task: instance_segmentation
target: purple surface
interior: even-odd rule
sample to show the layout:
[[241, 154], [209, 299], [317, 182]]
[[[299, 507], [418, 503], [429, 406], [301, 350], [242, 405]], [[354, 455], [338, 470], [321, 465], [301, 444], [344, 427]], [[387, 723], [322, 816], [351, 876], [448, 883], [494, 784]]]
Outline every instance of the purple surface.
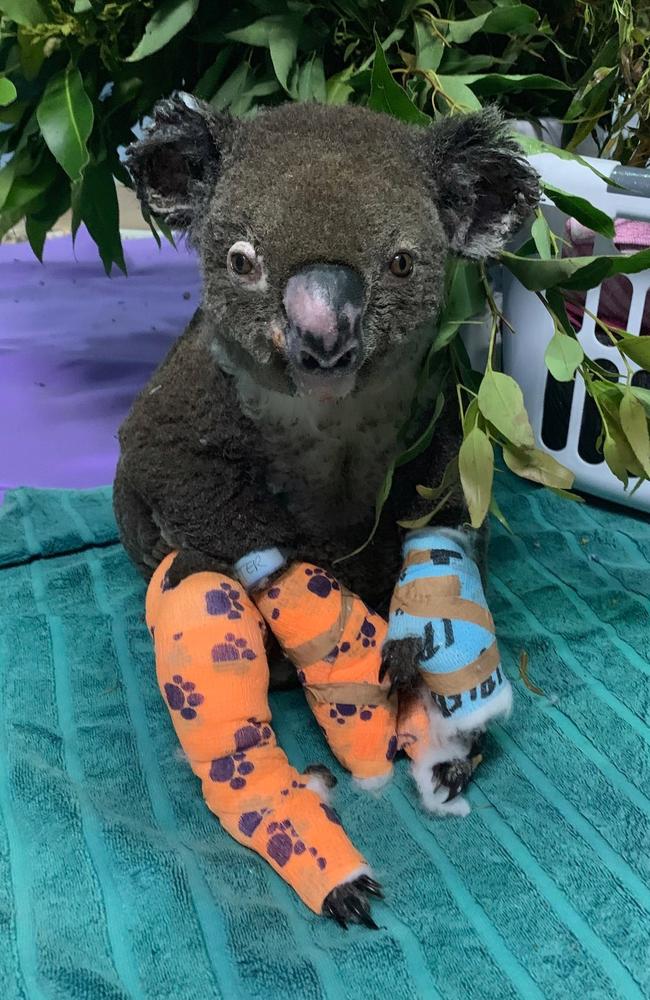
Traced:
[[117, 455], [116, 431], [132, 400], [190, 318], [199, 301], [199, 276], [195, 259], [183, 246], [177, 251], [165, 242], [160, 250], [152, 237], [123, 241], [129, 276], [106, 277], [94, 244], [83, 229], [79, 232], [74, 250], [69, 236], [46, 242], [44, 266], [35, 259], [28, 244], [0, 245], [0, 503], [5, 490], [19, 486], [85, 488], [112, 483]]

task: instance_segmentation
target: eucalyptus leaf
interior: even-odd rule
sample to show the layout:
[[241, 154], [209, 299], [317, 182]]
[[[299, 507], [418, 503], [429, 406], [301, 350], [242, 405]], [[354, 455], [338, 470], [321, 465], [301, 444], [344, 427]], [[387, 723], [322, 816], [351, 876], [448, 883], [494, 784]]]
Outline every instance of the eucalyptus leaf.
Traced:
[[512, 534], [512, 530], [494, 495], [492, 495], [489, 508], [489, 511], [510, 534]]
[[479, 110], [482, 106], [480, 101], [469, 87], [464, 83], [460, 77], [447, 75], [438, 75], [436, 79], [440, 95], [446, 99], [455, 112], [461, 112]]
[[78, 196], [78, 213], [98, 247], [106, 272], [109, 276], [114, 262], [126, 275], [126, 265], [124, 259], [119, 228], [119, 209], [114, 179], [106, 160], [100, 163], [92, 164], [87, 167], [80, 185]]
[[478, 395], [478, 407], [482, 415], [512, 444], [521, 447], [533, 447], [534, 443], [533, 433], [525, 407], [521, 388], [511, 376], [488, 369], [482, 380]]
[[566, 258], [555, 258], [551, 260], [538, 260], [522, 257], [507, 251], [501, 252], [500, 259], [527, 289], [534, 291], [539, 291], [556, 286], [574, 290], [594, 287], [612, 275], [637, 273], [650, 267], [650, 248], [633, 254], [623, 254]]
[[0, 0], [0, 13], [18, 24], [32, 27], [47, 20], [44, 9], [37, 0]]
[[[617, 346], [620, 351], [642, 368], [647, 370], [650, 369], [650, 336], [641, 336], [629, 335], [618, 342]], [[615, 332], [620, 333], [620, 331]]]
[[69, 67], [50, 79], [36, 111], [39, 126], [44, 139], [51, 152], [72, 180], [78, 179], [89, 160], [87, 142], [92, 130], [94, 118], [93, 106], [85, 90], [81, 75], [77, 67]]
[[619, 411], [622, 428], [628, 441], [646, 476], [650, 477], [650, 437], [646, 415], [643, 405], [629, 392], [624, 392]]
[[425, 126], [430, 124], [430, 118], [421, 112], [411, 100], [406, 92], [395, 80], [390, 72], [382, 46], [377, 36], [375, 35], [376, 46], [371, 79], [371, 89], [368, 106], [373, 110], [387, 113], [409, 123]]
[[127, 61], [133, 62], [138, 61], [151, 55], [161, 49], [187, 25], [198, 9], [199, 0], [164, 0], [146, 25], [144, 33], [134, 51], [127, 57]]
[[628, 390], [633, 394], [635, 398], [641, 402], [650, 418], [650, 390], [637, 386], [631, 385]]
[[296, 57], [298, 42], [298, 33], [293, 25], [283, 24], [278, 24], [270, 31], [269, 44], [271, 58], [277, 78], [284, 89], [288, 91], [288, 76]]
[[550, 455], [536, 448], [516, 448], [504, 444], [503, 453], [505, 462], [509, 469], [522, 478], [548, 486], [563, 489], [569, 489], [573, 486], [575, 475]]
[[326, 84], [326, 103], [334, 105], [346, 104], [353, 93], [354, 89], [348, 82], [352, 74], [349, 68], [327, 79]]
[[556, 90], [566, 91], [571, 89], [567, 84], [558, 79], [541, 74], [510, 74], [489, 73], [485, 74], [459, 74], [458, 79], [467, 86], [472, 88], [475, 93], [483, 97], [496, 96], [504, 93], [531, 90], [539, 91]]
[[588, 160], [573, 152], [554, 146], [539, 139], [514, 131], [513, 136], [527, 155], [532, 155], [540, 153], [550, 153], [562, 159], [576, 161], [588, 169], [602, 180], [609, 184], [613, 183], [610, 177], [603, 173], [593, 166]]
[[5, 77], [0, 77], [0, 106], [5, 107], [14, 102], [17, 96], [17, 91], [15, 85], [10, 80]]
[[549, 226], [545, 218], [539, 210], [537, 216], [531, 228], [531, 235], [540, 257], [543, 259], [551, 259], [552, 255], [551, 251], [550, 234]]
[[440, 37], [436, 36], [427, 22], [416, 18], [413, 23], [416, 59], [415, 64], [418, 69], [436, 71], [440, 64], [444, 51], [444, 44]]
[[480, 31], [485, 33], [506, 34], [512, 33], [522, 29], [529, 29], [537, 20], [539, 15], [533, 8], [522, 4], [510, 7], [496, 7], [483, 14], [470, 19], [451, 21], [439, 21], [441, 27], [446, 24], [448, 40], [460, 45], [464, 44]]
[[584, 359], [584, 351], [578, 340], [556, 329], [545, 353], [545, 362], [548, 369], [556, 380], [562, 382], [571, 381], [574, 377], [577, 369]]
[[494, 459], [493, 448], [487, 435], [476, 425], [464, 439], [460, 449], [458, 459], [460, 478], [471, 521], [472, 527], [478, 529], [485, 519], [490, 505], [494, 470]]
[[544, 192], [555, 204], [559, 209], [589, 228], [613, 240], [615, 234], [614, 222], [608, 215], [593, 205], [588, 200], [557, 188], [545, 182], [543, 186]]

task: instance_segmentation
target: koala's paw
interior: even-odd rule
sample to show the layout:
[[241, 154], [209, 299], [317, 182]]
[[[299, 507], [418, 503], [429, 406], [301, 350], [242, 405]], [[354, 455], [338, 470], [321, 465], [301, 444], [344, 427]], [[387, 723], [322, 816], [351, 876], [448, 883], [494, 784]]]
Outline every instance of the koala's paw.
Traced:
[[397, 691], [400, 695], [414, 693], [421, 685], [420, 663], [422, 656], [422, 641], [417, 638], [406, 638], [402, 639], [388, 640], [384, 643], [382, 650], [382, 661], [378, 679], [382, 681], [387, 674], [390, 679], [391, 683], [390, 693]]
[[466, 758], [459, 758], [437, 764], [432, 768], [432, 777], [434, 792], [443, 787], [449, 790], [445, 802], [449, 802], [465, 791], [471, 780], [472, 776], [482, 759], [478, 740], [474, 740]]
[[371, 929], [380, 929], [371, 917], [369, 896], [383, 899], [383, 893], [379, 884], [368, 875], [363, 875], [352, 881], [344, 883], [330, 891], [324, 901], [322, 909], [323, 915], [335, 920], [343, 929], [347, 929], [348, 923], [362, 924]]

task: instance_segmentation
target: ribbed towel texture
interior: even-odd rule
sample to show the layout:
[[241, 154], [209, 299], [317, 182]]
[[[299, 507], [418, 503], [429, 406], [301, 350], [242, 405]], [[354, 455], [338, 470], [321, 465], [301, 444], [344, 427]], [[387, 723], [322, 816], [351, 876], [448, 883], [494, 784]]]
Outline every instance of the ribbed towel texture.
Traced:
[[[108, 489], [80, 492], [18, 490], [9, 494], [0, 514], [0, 979], [3, 1000], [200, 1000], [248, 998], [263, 1000], [482, 1000], [486, 998], [640, 998], [650, 996], [650, 659], [650, 526], [647, 521], [585, 505], [573, 505], [500, 474], [499, 501], [515, 534], [494, 526], [489, 597], [504, 665], [516, 691], [513, 716], [493, 729], [469, 796], [473, 811], [464, 819], [439, 820], [423, 814], [405, 760], [397, 760], [393, 782], [375, 797], [357, 791], [330, 755], [300, 690], [274, 695], [271, 702], [278, 736], [294, 765], [325, 761], [340, 776], [334, 802], [352, 839], [373, 864], [388, 899], [374, 908], [380, 932], [354, 928], [347, 932], [311, 913], [262, 860], [230, 839], [204, 805], [198, 783], [177, 752], [176, 739], [155, 680], [151, 643], [144, 624], [144, 588], [117, 541]], [[520, 650], [528, 651], [530, 678], [545, 694], [533, 694], [518, 676]]]

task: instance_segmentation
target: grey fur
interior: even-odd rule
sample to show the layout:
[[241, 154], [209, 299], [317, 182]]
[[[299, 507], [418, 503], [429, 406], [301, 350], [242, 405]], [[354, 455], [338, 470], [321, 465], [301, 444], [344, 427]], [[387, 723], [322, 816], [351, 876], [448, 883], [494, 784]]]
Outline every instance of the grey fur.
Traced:
[[[241, 123], [216, 115], [205, 105], [176, 98], [159, 105], [150, 135], [132, 148], [129, 162], [140, 197], [148, 207], [186, 230], [200, 257], [204, 287], [202, 308], [138, 398], [120, 432], [121, 455], [115, 487], [115, 509], [126, 549], [146, 577], [160, 554], [171, 547], [183, 549], [185, 574], [206, 565], [226, 569], [249, 549], [279, 545], [288, 555], [328, 566], [363, 542], [374, 522], [374, 499], [396, 447], [396, 430], [408, 410], [418, 365], [426, 346], [425, 326], [441, 305], [445, 260], [451, 249], [474, 256], [498, 250], [538, 197], [536, 176], [517, 155], [497, 112], [485, 112], [421, 130], [360, 108], [288, 104]], [[325, 405], [297, 394], [281, 350], [274, 345], [272, 330], [283, 324], [282, 295], [289, 276], [314, 261], [344, 263], [361, 275], [366, 290], [362, 332], [365, 359], [350, 397]], [[335, 566], [338, 576], [373, 606], [384, 608], [399, 570], [400, 533], [395, 520], [422, 514], [414, 487], [417, 482], [437, 483], [460, 441], [454, 396], [450, 392], [433, 442], [425, 453], [398, 472], [374, 541], [359, 556]], [[263, 256], [265, 287], [254, 291], [237, 287], [225, 266], [228, 247], [243, 238]], [[392, 276], [386, 264], [397, 250], [407, 250], [416, 261], [408, 280]], [[464, 523], [465, 511], [459, 497], [439, 517], [439, 522], [454, 526]]]

